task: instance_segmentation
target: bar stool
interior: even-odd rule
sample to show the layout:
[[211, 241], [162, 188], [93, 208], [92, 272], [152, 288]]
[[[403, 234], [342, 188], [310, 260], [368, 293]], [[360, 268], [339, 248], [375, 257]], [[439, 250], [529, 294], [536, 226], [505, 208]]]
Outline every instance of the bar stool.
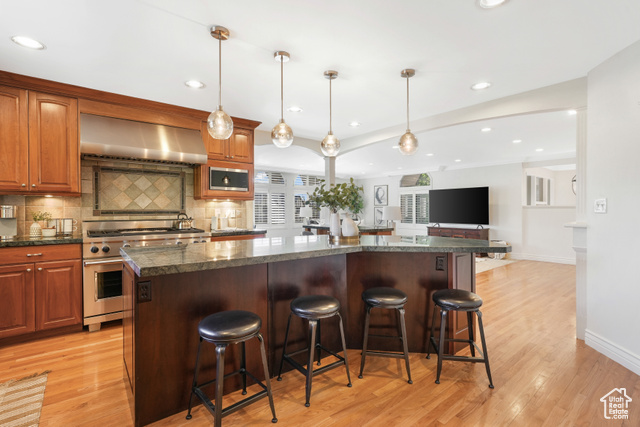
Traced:
[[[196, 361], [194, 376], [186, 419], [192, 419], [191, 410], [194, 395], [198, 397], [214, 417], [215, 427], [221, 427], [221, 418], [252, 403], [267, 395], [273, 417], [272, 422], [276, 424], [277, 420], [273, 400], [263, 337], [260, 332], [262, 322], [259, 316], [251, 312], [238, 310], [215, 313], [204, 318], [199, 324], [198, 329], [200, 337]], [[224, 379], [234, 375], [242, 375], [242, 394], [246, 396], [246, 379], [247, 375], [264, 389], [226, 408], [222, 408], [223, 386]], [[216, 378], [211, 381], [197, 385], [200, 353], [203, 341], [215, 344], [216, 356]], [[253, 375], [246, 370], [245, 347], [245, 341], [255, 337], [259, 340], [266, 386]], [[227, 345], [241, 343], [241, 365], [239, 370], [225, 376], [224, 371], [225, 354]], [[215, 406], [201, 389], [214, 382], [216, 383]]]
[[[285, 360], [306, 377], [306, 397], [305, 406], [309, 408], [313, 375], [331, 369], [340, 365], [345, 365], [348, 381], [348, 387], [352, 386], [349, 372], [345, 337], [342, 318], [339, 312], [340, 308], [340, 303], [337, 299], [330, 296], [318, 295], [310, 295], [296, 298], [290, 304], [291, 312], [288, 320], [283, 347], [283, 352], [280, 364], [277, 381], [283, 380], [281, 374]], [[320, 344], [320, 320], [338, 315], [340, 332], [344, 358]], [[292, 315], [309, 320], [309, 347], [287, 354], [286, 350]], [[313, 370], [314, 354], [316, 353], [317, 362], [320, 364], [321, 349], [339, 359], [331, 364]], [[308, 363], [306, 369], [291, 357], [301, 353], [308, 351]]]
[[[366, 311], [364, 331], [363, 346], [360, 369], [359, 378], [363, 378], [363, 372], [365, 363], [366, 355], [399, 358], [404, 358], [408, 377], [408, 383], [412, 384], [409, 360], [405, 321], [405, 313], [404, 306], [407, 301], [407, 296], [403, 291], [388, 287], [376, 287], [363, 291], [362, 298], [366, 306]], [[396, 310], [400, 331], [400, 336], [382, 335], [369, 335], [370, 313], [373, 308], [392, 309]], [[368, 340], [369, 336], [379, 338], [393, 338], [401, 340], [403, 345], [403, 353], [367, 350]]]
[[[482, 320], [482, 314], [479, 309], [482, 305], [483, 301], [478, 295], [469, 291], [456, 289], [444, 289], [435, 292], [432, 297], [435, 304], [441, 311], [441, 317], [439, 343], [437, 345], [434, 335], [436, 316], [435, 306], [433, 316], [429, 339], [427, 343], [428, 351], [426, 358], [430, 359], [430, 349], [429, 342], [433, 345], [438, 355], [437, 376], [435, 383], [439, 384], [443, 360], [463, 361], [467, 362], [484, 363], [489, 381], [489, 387], [494, 388], [491, 375]], [[469, 340], [457, 339], [445, 339], [446, 319], [448, 311], [467, 311], [467, 317], [469, 336]], [[470, 348], [471, 357], [444, 354], [444, 348], [445, 342], [461, 342], [468, 343]], [[483, 351], [480, 351], [474, 340], [474, 334], [471, 314], [475, 312], [477, 316]], [[475, 357], [475, 349], [480, 353], [481, 357]]]

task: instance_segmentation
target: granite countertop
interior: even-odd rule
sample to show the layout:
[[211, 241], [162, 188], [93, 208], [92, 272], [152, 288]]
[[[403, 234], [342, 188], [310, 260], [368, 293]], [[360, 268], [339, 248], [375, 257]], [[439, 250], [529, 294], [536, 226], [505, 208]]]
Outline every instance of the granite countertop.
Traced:
[[29, 236], [17, 236], [10, 240], [4, 240], [0, 241], [0, 248], [7, 247], [18, 247], [37, 246], [48, 245], [71, 244], [83, 243], [82, 234], [75, 234], [70, 236], [60, 236], [48, 237], [32, 238]]
[[327, 235], [311, 236], [279, 237], [237, 241], [226, 241], [192, 244], [181, 246], [138, 248], [123, 248], [119, 252], [139, 277], [144, 277], [249, 265], [366, 251], [375, 252], [420, 252], [505, 253], [511, 251], [511, 246], [480, 240], [424, 236], [417, 238], [411, 237], [411, 241], [403, 241], [401, 236], [361, 236], [359, 243], [340, 245], [331, 244]]
[[[381, 226], [376, 226], [358, 225], [359, 230], [362, 232], [366, 232], [381, 231], [379, 232], [394, 231], [393, 227]], [[311, 224], [307, 225], [303, 225], [303, 228], [318, 229], [329, 230], [329, 225]]]
[[211, 230], [211, 236], [214, 237], [233, 236], [240, 235], [252, 235], [267, 234], [267, 229], [220, 229], [218, 230]]

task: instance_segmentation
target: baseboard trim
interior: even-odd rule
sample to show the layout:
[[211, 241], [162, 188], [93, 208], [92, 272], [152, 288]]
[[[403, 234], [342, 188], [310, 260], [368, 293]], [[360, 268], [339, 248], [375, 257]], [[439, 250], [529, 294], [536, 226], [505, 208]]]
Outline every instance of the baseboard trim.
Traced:
[[559, 257], [540, 255], [529, 254], [519, 253], [511, 253], [508, 258], [512, 259], [525, 260], [537, 261], [546, 262], [575, 265], [576, 261], [575, 257], [571, 258]]
[[623, 348], [616, 345], [610, 341], [594, 333], [587, 329], [585, 332], [585, 343], [589, 346], [637, 374], [640, 375], [640, 356], [634, 354]]

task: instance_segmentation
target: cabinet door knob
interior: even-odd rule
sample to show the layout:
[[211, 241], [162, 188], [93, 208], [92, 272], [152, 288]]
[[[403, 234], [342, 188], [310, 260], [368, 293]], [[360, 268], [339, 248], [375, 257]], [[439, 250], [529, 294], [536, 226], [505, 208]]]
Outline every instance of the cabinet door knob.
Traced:
[[30, 272], [31, 272], [31, 269], [29, 268], [25, 271]]
[[30, 185], [33, 187], [36, 187], [36, 185], [34, 184]]
[[230, 155], [230, 158], [234, 158], [233, 154], [231, 157]]
[[20, 186], [22, 187], [26, 187], [26, 184], [24, 183]]
[[40, 267], [36, 270], [41, 271], [44, 269]]

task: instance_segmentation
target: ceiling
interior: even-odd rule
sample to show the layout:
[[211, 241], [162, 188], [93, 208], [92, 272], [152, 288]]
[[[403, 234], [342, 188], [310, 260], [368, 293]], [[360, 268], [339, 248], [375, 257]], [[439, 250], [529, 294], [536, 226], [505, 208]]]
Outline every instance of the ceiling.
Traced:
[[[411, 121], [416, 120], [585, 76], [592, 68], [640, 38], [640, 2], [633, 0], [606, 2], [595, 0], [509, 0], [497, 9], [480, 9], [474, 0], [403, 0], [391, 3], [385, 0], [366, 0], [306, 2], [295, 0], [192, 1], [166, 0], [37, 0], [0, 3], [0, 69], [7, 71], [203, 110], [213, 110], [218, 102], [218, 42], [209, 35], [210, 25], [223, 25], [231, 31], [231, 39], [222, 43], [222, 104], [229, 115], [263, 121], [259, 130], [269, 131], [279, 120], [279, 64], [272, 59], [275, 50], [287, 50], [292, 60], [284, 65], [285, 108], [295, 104], [305, 110], [300, 113], [284, 113], [296, 136], [320, 141], [329, 130], [328, 83], [322, 73], [330, 68], [339, 71], [339, 78], [333, 82], [333, 131], [346, 147], [352, 139], [402, 125], [406, 122], [406, 81], [399, 76], [403, 68], [416, 68], [416, 75], [411, 80]], [[370, 145], [345, 153], [335, 161], [339, 175], [368, 176], [402, 170], [448, 168], [574, 156], [575, 152], [575, 119], [560, 112], [493, 120], [486, 124], [477, 122], [417, 134], [421, 147], [414, 157], [401, 156], [386, 137], [372, 138]], [[256, 165], [318, 165], [324, 170], [322, 159], [308, 149], [256, 147]], [[45, 50], [35, 51], [22, 48], [9, 40], [14, 35], [27, 35], [47, 45]], [[487, 79], [493, 86], [483, 91], [470, 91], [471, 84]], [[205, 89], [190, 89], [183, 84], [191, 78], [205, 82]], [[483, 135], [478, 129], [487, 125], [495, 129]], [[354, 120], [362, 124], [358, 127], [348, 126]], [[510, 142], [522, 138], [521, 145]]]

